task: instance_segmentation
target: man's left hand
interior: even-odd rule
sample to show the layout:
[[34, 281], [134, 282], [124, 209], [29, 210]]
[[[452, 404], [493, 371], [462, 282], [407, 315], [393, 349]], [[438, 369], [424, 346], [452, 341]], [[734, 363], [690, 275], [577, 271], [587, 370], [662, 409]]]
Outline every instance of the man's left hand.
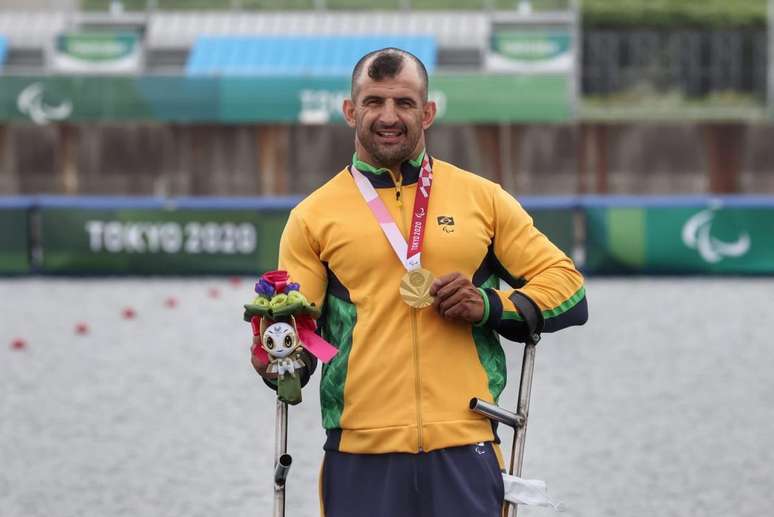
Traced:
[[484, 313], [484, 303], [481, 295], [472, 282], [460, 273], [454, 272], [437, 278], [430, 287], [430, 295], [434, 297], [433, 308], [445, 319], [475, 323], [480, 323]]

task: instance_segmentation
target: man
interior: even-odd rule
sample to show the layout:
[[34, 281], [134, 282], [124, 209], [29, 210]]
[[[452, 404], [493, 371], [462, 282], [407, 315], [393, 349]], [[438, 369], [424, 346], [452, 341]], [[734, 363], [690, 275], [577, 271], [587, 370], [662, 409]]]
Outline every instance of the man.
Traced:
[[[325, 517], [498, 517], [503, 500], [502, 461], [491, 422], [468, 409], [472, 396], [495, 402], [505, 386], [505, 359], [497, 334], [520, 342], [533, 335], [585, 323], [587, 314], [583, 279], [569, 259], [540, 233], [520, 205], [496, 184], [428, 155], [423, 134], [433, 123], [437, 107], [428, 98], [428, 79], [424, 65], [408, 52], [390, 47], [364, 56], [353, 70], [351, 98], [343, 102], [344, 119], [356, 130], [353, 163], [299, 204], [291, 213], [280, 243], [279, 267], [287, 271], [309, 300], [323, 307], [321, 335], [338, 348], [338, 355], [322, 369], [321, 390], [322, 423], [327, 433], [321, 481], [321, 505]], [[514, 287], [499, 291], [500, 277]], [[264, 373], [266, 366], [253, 359], [255, 368]]]

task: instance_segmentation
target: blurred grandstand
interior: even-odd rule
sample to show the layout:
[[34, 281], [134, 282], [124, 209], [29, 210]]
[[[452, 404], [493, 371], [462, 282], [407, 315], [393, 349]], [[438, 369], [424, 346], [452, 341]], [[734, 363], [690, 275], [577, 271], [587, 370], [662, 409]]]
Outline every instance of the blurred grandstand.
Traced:
[[351, 134], [336, 115], [353, 61], [365, 51], [387, 45], [403, 46], [424, 58], [433, 73], [431, 94], [441, 108], [441, 118], [429, 135], [432, 152], [502, 183], [507, 189], [524, 194], [774, 192], [772, 133], [767, 106], [769, 48], [766, 0], [708, 1], [585, 0], [581, 6], [570, 0], [286, 0], [59, 0], [0, 1], [0, 193], [96, 193], [248, 195], [309, 192], [349, 160]]

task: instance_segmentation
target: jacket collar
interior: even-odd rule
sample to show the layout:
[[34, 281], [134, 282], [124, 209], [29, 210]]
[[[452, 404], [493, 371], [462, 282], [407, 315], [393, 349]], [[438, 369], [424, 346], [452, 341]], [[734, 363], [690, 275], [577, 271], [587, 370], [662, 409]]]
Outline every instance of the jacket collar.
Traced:
[[[395, 186], [389, 170], [385, 168], [376, 168], [366, 162], [359, 160], [356, 153], [353, 155], [352, 162], [357, 169], [370, 181], [374, 188], [391, 188]], [[421, 166], [426, 150], [423, 150], [416, 159], [404, 161], [401, 165], [401, 184], [405, 186], [417, 183]], [[432, 157], [429, 157], [432, 167]]]

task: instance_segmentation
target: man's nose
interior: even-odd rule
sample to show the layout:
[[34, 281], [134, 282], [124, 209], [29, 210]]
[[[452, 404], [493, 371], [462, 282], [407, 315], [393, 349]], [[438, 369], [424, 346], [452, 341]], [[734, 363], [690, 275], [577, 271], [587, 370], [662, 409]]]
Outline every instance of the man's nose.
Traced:
[[394, 101], [389, 100], [383, 104], [383, 108], [380, 114], [380, 119], [382, 123], [386, 125], [390, 125], [398, 123], [399, 119], [397, 115], [396, 107]]

